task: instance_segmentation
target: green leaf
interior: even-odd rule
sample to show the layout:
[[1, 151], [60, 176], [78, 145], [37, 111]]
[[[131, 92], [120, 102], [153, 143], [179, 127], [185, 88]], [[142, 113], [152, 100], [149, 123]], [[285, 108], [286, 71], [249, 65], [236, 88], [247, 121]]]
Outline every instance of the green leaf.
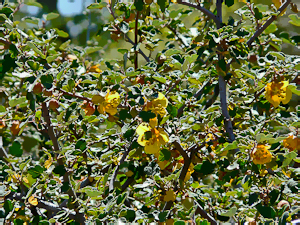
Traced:
[[223, 151], [235, 149], [237, 148], [237, 142], [235, 141], [232, 143], [225, 143], [224, 145], [225, 147]]
[[44, 169], [44, 168], [39, 165], [34, 166], [36, 167], [31, 167], [28, 169], [28, 173], [32, 176], [32, 178], [36, 179], [37, 178], [43, 173]]
[[262, 133], [261, 133], [257, 135], [256, 138], [257, 142], [260, 143], [268, 140], [274, 137], [270, 134], [266, 135]]
[[193, 55], [186, 56], [186, 58], [185, 59], [189, 62], [187, 63], [191, 63], [190, 64], [196, 61], [198, 56], [197, 54], [193, 54]]
[[76, 143], [75, 148], [78, 149], [82, 150], [82, 151], [86, 149], [87, 144], [85, 140], [83, 139], [81, 139]]
[[56, 59], [62, 54], [60, 53], [52, 55], [51, 55], [46, 58], [47, 63], [50, 63]]
[[32, 42], [27, 42], [27, 46], [39, 55], [42, 57], [40, 58], [46, 59], [46, 57], [38, 47]]
[[265, 34], [269, 34], [273, 33], [277, 30], [277, 26], [273, 23], [271, 24], [266, 28], [264, 32]]
[[37, 71], [39, 69], [40, 65], [39, 63], [32, 60], [29, 60], [26, 62], [32, 70]]
[[256, 6], [254, 9], [254, 14], [256, 19], [259, 20], [263, 18], [263, 15], [262, 14]]
[[40, 20], [39, 18], [31, 17], [25, 17], [21, 19], [22, 21], [33, 24], [38, 25]]
[[27, 102], [27, 100], [25, 96], [18, 98], [9, 100], [9, 103], [10, 107], [14, 107], [25, 102]]
[[299, 26], [300, 26], [300, 17], [299, 17], [295, 14], [292, 14], [288, 16], [290, 17], [288, 18], [292, 19], [288, 22], [291, 23], [292, 25]]
[[166, 56], [171, 56], [175, 54], [182, 54], [182, 51], [177, 49], [168, 49], [165, 53]]
[[99, 47], [94, 46], [96, 47], [87, 47], [85, 48], [85, 52], [87, 55], [101, 50], [103, 48], [98, 46]]
[[224, 59], [220, 59], [218, 62], [219, 67], [224, 71], [226, 72], [226, 61]]
[[39, 8], [43, 8], [42, 4], [41, 4], [37, 2], [34, 2], [30, 1], [25, 3], [23, 3], [30, 6], [34, 6]]
[[65, 165], [59, 165], [55, 167], [53, 171], [55, 174], [60, 174], [58, 175], [62, 176], [67, 172], [64, 166]]
[[160, 152], [159, 159], [159, 161], [169, 160], [171, 157], [171, 152], [170, 151], [166, 149], [162, 149]]
[[43, 17], [45, 20], [51, 20], [55, 19], [59, 17], [59, 14], [51, 12], [52, 13], [46, 14], [44, 14]]
[[143, 0], [134, 0], [134, 6], [135, 6], [137, 11], [142, 11], [143, 10], [144, 2]]
[[142, 111], [139, 113], [139, 117], [142, 118], [143, 121], [145, 122], [149, 122], [149, 119], [155, 118], [156, 116], [156, 114], [151, 112], [152, 111]]
[[205, 160], [207, 161], [203, 161], [203, 163], [197, 164], [194, 168], [195, 171], [201, 174], [202, 174], [202, 176], [210, 174], [214, 172], [214, 168], [216, 167], [216, 164], [209, 162], [211, 161]]
[[56, 28], [57, 29], [55, 29], [58, 35], [59, 36], [64, 38], [68, 38], [69, 36], [70, 35], [62, 30], [60, 30]]
[[65, 42], [60, 45], [59, 49], [61, 50], [65, 50], [69, 45], [71, 41], [72, 40], [69, 40]]
[[165, 222], [168, 214], [170, 212], [160, 212], [158, 216], [160, 222]]
[[165, 80], [167, 79], [161, 76], [159, 76], [155, 75], [157, 76], [153, 76], [153, 80], [154, 79], [160, 82], [161, 83], [166, 83], [167, 80]]
[[157, 0], [158, 5], [159, 5], [162, 12], [164, 13], [166, 8], [167, 1], [165, 0]]
[[227, 211], [222, 213], [221, 216], [225, 216], [230, 217], [234, 216], [237, 210], [237, 209], [235, 206], [233, 207]]
[[276, 213], [273, 207], [267, 206], [263, 206], [260, 204], [256, 206], [257, 209], [260, 214], [265, 218], [275, 218]]
[[10, 154], [16, 157], [21, 157], [23, 153], [23, 148], [22, 150], [20, 142], [16, 141], [14, 141], [12, 145], [12, 146], [9, 147], [9, 150]]
[[293, 151], [294, 152], [289, 152], [289, 153], [285, 155], [285, 158], [282, 164], [282, 167], [285, 167], [289, 165], [292, 161], [294, 159], [297, 157], [297, 153]]
[[128, 222], [133, 222], [135, 220], [136, 216], [135, 211], [133, 210], [127, 210], [125, 218], [126, 218]]
[[292, 92], [293, 93], [299, 96], [300, 94], [300, 90], [297, 89], [297, 86], [293, 85], [294, 84], [289, 84], [288, 87]]
[[117, 51], [121, 53], [122, 54], [128, 53], [128, 49], [118, 49]]
[[234, 0], [225, 0], [225, 5], [228, 7], [232, 7], [230, 6], [234, 5]]
[[98, 3], [93, 3], [88, 6], [87, 9], [101, 9], [107, 6], [107, 3], [105, 2], [102, 2]]

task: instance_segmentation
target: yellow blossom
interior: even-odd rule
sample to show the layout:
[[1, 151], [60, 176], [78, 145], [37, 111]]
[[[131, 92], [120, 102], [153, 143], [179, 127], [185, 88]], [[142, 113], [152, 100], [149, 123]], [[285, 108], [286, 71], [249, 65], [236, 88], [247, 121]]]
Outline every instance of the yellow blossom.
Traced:
[[173, 190], [168, 190], [167, 192], [166, 190], [166, 195], [164, 197], [164, 201], [166, 202], [171, 201], [175, 201], [176, 200], [176, 196]]
[[162, 118], [167, 112], [166, 111], [167, 104], [168, 106], [168, 101], [166, 97], [161, 93], [158, 93], [158, 98], [155, 99], [147, 103], [146, 107], [145, 108], [146, 111], [151, 111], [157, 115], [159, 114]]
[[150, 119], [149, 123], [145, 123], [145, 122], [142, 123], [137, 127], [136, 132], [139, 136], [138, 138], [138, 142], [140, 145], [145, 147], [144, 149], [146, 153], [150, 154], [154, 154], [159, 152], [161, 145], [162, 145], [166, 144], [169, 140], [168, 134], [165, 132], [163, 128], [156, 128], [157, 124], [157, 118], [153, 118], [155, 119]]
[[97, 65], [91, 66], [88, 71], [91, 72], [101, 73], [103, 71], [98, 67], [100, 66], [98, 63]]
[[299, 151], [300, 147], [300, 139], [292, 135], [289, 136], [289, 137], [283, 140], [283, 146], [289, 149], [289, 151], [294, 151], [292, 150], [298, 149]]
[[38, 201], [37, 198], [33, 197], [35, 196], [30, 196], [28, 200], [28, 202], [32, 205], [37, 206], [38, 205]]
[[270, 148], [270, 146], [259, 144], [251, 153], [251, 157], [253, 161], [254, 164], [263, 164], [268, 163], [272, 161], [272, 155], [269, 150]]
[[108, 92], [104, 98], [100, 96], [94, 96], [92, 100], [93, 100], [94, 104], [96, 102], [98, 103], [99, 101], [100, 105], [99, 104], [98, 109], [99, 113], [103, 114], [106, 112], [111, 115], [113, 116], [114, 115], [118, 112], [117, 109], [117, 108], [120, 103], [120, 96], [118, 92], [114, 91], [110, 92], [109, 90]]
[[194, 171], [194, 165], [191, 163], [186, 174], [184, 181], [186, 182], [190, 179], [191, 175]]
[[288, 88], [289, 82], [287, 81], [277, 82], [273, 81], [275, 82], [268, 83], [265, 89], [265, 96], [266, 98], [275, 108], [279, 106], [280, 102], [284, 103], [282, 104], [286, 104], [291, 100], [292, 96], [292, 93], [290, 89]]

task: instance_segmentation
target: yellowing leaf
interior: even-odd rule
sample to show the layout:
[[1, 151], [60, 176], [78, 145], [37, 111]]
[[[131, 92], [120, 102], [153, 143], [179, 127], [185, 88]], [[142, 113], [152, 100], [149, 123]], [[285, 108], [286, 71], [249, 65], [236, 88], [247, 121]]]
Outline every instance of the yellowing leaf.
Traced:
[[[283, 0], [272, 0], [273, 3], [278, 10], [281, 6], [283, 2], [281, 1]], [[283, 13], [280, 13], [280, 16], [285, 14], [286, 9], [281, 12]]]
[[32, 205], [37, 206], [38, 205], [38, 201], [37, 198], [33, 197], [35, 196], [30, 196], [28, 200], [28, 202]]

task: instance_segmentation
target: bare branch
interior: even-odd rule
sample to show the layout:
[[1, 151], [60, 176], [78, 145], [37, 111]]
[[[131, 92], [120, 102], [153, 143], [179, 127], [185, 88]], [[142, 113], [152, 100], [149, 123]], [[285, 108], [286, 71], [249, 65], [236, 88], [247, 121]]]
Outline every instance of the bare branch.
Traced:
[[201, 5], [192, 4], [194, 3], [185, 2], [182, 0], [178, 0], [177, 3], [183, 5], [189, 6], [190, 7], [195, 8], [201, 11], [202, 12], [211, 19], [215, 20], [214, 21], [217, 25], [217, 27], [219, 23], [220, 25], [220, 21], [218, 19], [212, 12], [205, 8], [200, 6]]
[[227, 132], [229, 137], [229, 141], [232, 142], [236, 139], [235, 138], [233, 131], [233, 128], [231, 120], [227, 107], [227, 103], [226, 88], [226, 83], [223, 76], [221, 75], [219, 75], [219, 86], [220, 98], [221, 104], [222, 114], [224, 118], [224, 122], [226, 131]]
[[[275, 15], [272, 16], [260, 27], [258, 29], [249, 40], [248, 39], [247, 45], [250, 47], [253, 42], [258, 36], [262, 34], [262, 33], [271, 23], [277, 19], [277, 16], [273, 16]], [[278, 10], [278, 15], [286, 9], [287, 7], [291, 2], [291, 0], [285, 0], [287, 1], [283, 4], [281, 6]]]
[[217, 221], [209, 214], [205, 211], [201, 205], [195, 200], [196, 201], [194, 201], [197, 206], [197, 209], [195, 213], [199, 214], [204, 218], [205, 218], [213, 225], [217, 225]]
[[[42, 105], [42, 110], [44, 119], [47, 125], [48, 130], [48, 134], [53, 144], [54, 148], [55, 151], [58, 152], [60, 151], [60, 146], [59, 148], [58, 140], [54, 132], [53, 125], [51, 124], [51, 120], [49, 115], [49, 111], [45, 102], [43, 102]], [[70, 188], [69, 189], [67, 193], [75, 199], [73, 200], [76, 200], [77, 197], [75, 192], [70, 181], [69, 174], [70, 176], [69, 172], [66, 172], [63, 176], [63, 180], [68, 183]], [[82, 214], [80, 214], [79, 221], [82, 223], [84, 223], [85, 219], [84, 215]], [[57, 160], [59, 165], [64, 165], [63, 159], [59, 157], [58, 158]], [[75, 201], [75, 206], [78, 208], [80, 206], [78, 202], [79, 201]]]
[[77, 98], [82, 100], [86, 100], [86, 101], [90, 102], [93, 101], [89, 98], [79, 95], [75, 93], [71, 93], [63, 90], [61, 89], [55, 89], [57, 90], [65, 95], [66, 95]]

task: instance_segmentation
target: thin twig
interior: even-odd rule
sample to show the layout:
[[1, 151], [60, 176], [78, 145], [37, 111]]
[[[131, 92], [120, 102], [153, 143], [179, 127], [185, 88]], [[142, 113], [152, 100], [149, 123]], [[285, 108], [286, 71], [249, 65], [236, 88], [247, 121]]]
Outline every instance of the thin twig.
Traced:
[[3, 146], [2, 136], [0, 136], [0, 147], [1, 151], [0, 153], [0, 157], [2, 157], [4, 161], [5, 161], [9, 164], [10, 164], [13, 169], [15, 172], [17, 171], [15, 166], [5, 159], [5, 158], [9, 158], [9, 157], [6, 151]]
[[185, 5], [191, 7], [195, 8], [199, 10], [205, 14], [205, 15], [214, 20], [214, 21], [217, 25], [221, 23], [220, 22], [218, 19], [212, 12], [205, 8], [200, 6], [201, 5], [192, 4], [194, 3], [185, 2], [182, 0], [177, 0], [177, 4]]
[[[42, 110], [44, 119], [47, 125], [48, 130], [48, 134], [53, 144], [54, 149], [56, 152], [60, 152], [60, 148], [58, 142], [58, 140], [55, 134], [53, 126], [50, 119], [48, 107], [44, 101], [42, 104]], [[75, 192], [73, 189], [69, 176], [69, 172], [66, 172], [63, 176], [63, 180], [68, 183], [70, 188], [69, 189], [67, 193], [74, 198], [75, 201], [77, 197]], [[84, 224], [85, 220], [84, 214], [80, 213], [79, 216], [79, 221]], [[57, 159], [59, 165], [64, 165], [63, 159], [59, 157]], [[77, 200], [75, 203], [76, 208], [78, 208], [80, 206]]]
[[[132, 44], [136, 49], [137, 47], [137, 46], [129, 37], [125, 32], [124, 35], [128, 42]], [[150, 62], [150, 60], [140, 48], [138, 51], [143, 57], [144, 57], [147, 62]], [[109, 11], [113, 17], [115, 20], [116, 18], [116, 17], [111, 7], [111, 5], [110, 5], [107, 7]], [[119, 27], [116, 27], [118, 30], [119, 31], [123, 33], [120, 29]]]
[[[258, 28], [258, 29], [249, 40], [248, 39], [247, 45], [250, 47], [253, 42], [270, 24], [277, 19], [277, 16], [274, 15], [270, 17], [263, 25]], [[291, 0], [285, 0], [287, 1], [283, 4], [281, 6], [278, 10], [277, 13], [278, 11], [277, 15], [278, 15], [286, 9], [287, 7], [291, 2]]]
[[171, 30], [181, 43], [186, 47], [187, 47], [189, 46], [185, 43], [184, 42], [179, 36], [176, 30], [169, 25], [165, 27], [167, 27], [170, 31]]
[[[138, 23], [139, 13], [141, 12], [137, 11], [136, 19], [135, 24], [135, 47], [137, 46], [138, 42]], [[135, 50], [135, 70], [139, 69], [138, 68], [138, 54], [136, 48]]]
[[65, 95], [66, 95], [80, 99], [85, 100], [89, 102], [93, 101], [89, 98], [79, 95], [75, 93], [71, 93], [63, 90], [61, 89], [55, 89], [57, 90]]

